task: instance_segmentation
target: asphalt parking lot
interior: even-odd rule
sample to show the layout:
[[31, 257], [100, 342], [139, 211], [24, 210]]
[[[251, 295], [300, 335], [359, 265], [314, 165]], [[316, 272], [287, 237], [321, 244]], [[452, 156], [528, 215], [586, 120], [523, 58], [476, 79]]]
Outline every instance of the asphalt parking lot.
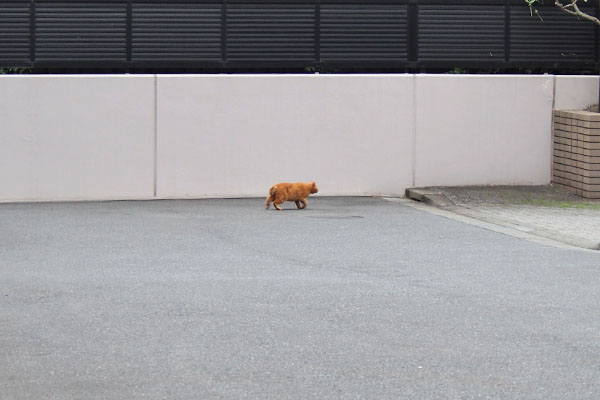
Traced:
[[0, 399], [457, 399], [596, 399], [600, 397], [600, 254], [541, 245], [430, 214], [403, 205], [372, 198], [332, 198], [311, 196], [307, 210], [298, 210], [289, 202], [282, 212], [264, 209], [264, 199], [14, 204], [0, 204]]

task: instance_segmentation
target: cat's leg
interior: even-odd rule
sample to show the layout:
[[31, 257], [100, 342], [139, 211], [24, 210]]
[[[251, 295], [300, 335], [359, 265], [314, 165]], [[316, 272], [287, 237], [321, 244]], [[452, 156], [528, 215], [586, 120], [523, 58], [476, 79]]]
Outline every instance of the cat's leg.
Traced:
[[274, 196], [273, 204], [276, 209], [278, 210], [282, 210], [283, 209], [278, 206], [286, 201], [286, 197], [284, 193], [275, 193]]
[[297, 200], [295, 200], [295, 203], [298, 209], [304, 208], [300, 206], [300, 202]]
[[271, 202], [274, 200], [274, 197], [270, 195], [269, 197], [268, 195], [266, 202], [266, 207], [264, 208], [269, 209], [270, 207]]
[[300, 209], [304, 209], [307, 205], [307, 200], [305, 199], [299, 201], [303, 204], [302, 205], [301, 208], [299, 205], [298, 208]]

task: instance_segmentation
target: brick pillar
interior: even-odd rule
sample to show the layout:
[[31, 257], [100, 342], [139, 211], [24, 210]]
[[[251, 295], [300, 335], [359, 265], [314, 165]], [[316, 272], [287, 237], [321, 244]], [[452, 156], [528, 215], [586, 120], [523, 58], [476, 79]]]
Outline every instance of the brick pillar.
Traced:
[[600, 199], [600, 113], [596, 113], [580, 111], [562, 111], [554, 110], [553, 145], [553, 184], [585, 198], [592, 199]]

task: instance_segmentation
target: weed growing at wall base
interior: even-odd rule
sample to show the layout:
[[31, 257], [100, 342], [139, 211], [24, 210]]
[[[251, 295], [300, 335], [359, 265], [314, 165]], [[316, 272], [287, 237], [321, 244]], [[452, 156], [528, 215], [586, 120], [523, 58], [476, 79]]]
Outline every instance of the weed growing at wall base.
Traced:
[[519, 202], [516, 204], [524, 205], [528, 205], [545, 207], [564, 208], [589, 209], [587, 210], [600, 210], [600, 203], [586, 202], [569, 202], [550, 200], [538, 198], [530, 199]]
[[31, 68], [21, 67], [0, 67], [0, 74], [27, 74], [31, 72]]

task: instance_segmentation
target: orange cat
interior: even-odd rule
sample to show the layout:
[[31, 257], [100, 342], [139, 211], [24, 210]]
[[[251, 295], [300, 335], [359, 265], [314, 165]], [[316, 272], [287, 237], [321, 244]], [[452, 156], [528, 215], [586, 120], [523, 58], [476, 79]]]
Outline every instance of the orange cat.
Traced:
[[314, 194], [318, 192], [318, 188], [315, 182], [306, 183], [298, 182], [296, 183], [279, 183], [271, 187], [269, 191], [269, 196], [267, 197], [266, 208], [267, 210], [270, 206], [271, 201], [272, 202], [276, 210], [283, 210], [278, 206], [285, 201], [294, 201], [298, 209], [304, 209], [307, 204], [307, 198], [310, 194]]

